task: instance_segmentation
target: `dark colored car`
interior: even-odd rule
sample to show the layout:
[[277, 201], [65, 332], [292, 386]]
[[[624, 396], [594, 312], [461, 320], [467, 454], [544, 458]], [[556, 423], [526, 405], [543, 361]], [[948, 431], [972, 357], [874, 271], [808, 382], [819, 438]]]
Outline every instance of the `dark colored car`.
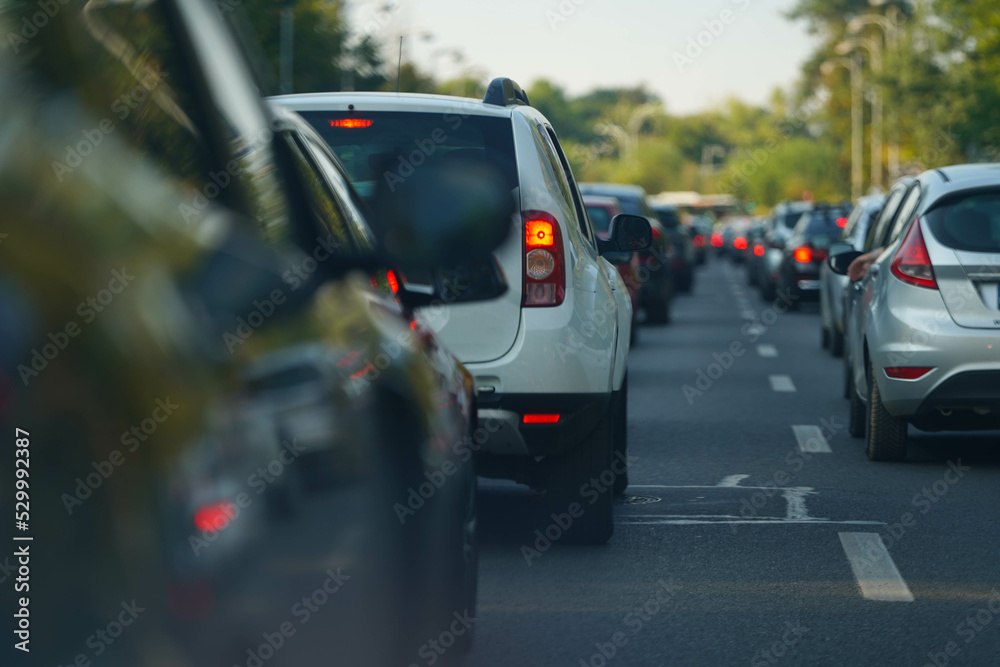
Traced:
[[711, 240], [713, 229], [713, 223], [709, 217], [705, 215], [695, 215], [692, 219], [690, 225], [690, 231], [695, 252], [695, 265], [703, 265], [707, 260], [708, 250], [711, 246]]
[[766, 250], [767, 236], [774, 222], [772, 217], [763, 217], [756, 221], [754, 225], [748, 230], [746, 236], [747, 246], [744, 252], [744, 261], [748, 286], [758, 286], [760, 279], [761, 268]]
[[652, 208], [666, 232], [670, 236], [673, 252], [671, 259], [671, 267], [676, 290], [681, 293], [689, 293], [693, 290], [694, 278], [694, 267], [696, 262], [694, 242], [690, 231], [682, 223], [676, 207], [668, 205], [653, 205]]
[[[623, 213], [618, 200], [612, 197], [584, 196], [583, 202], [595, 233], [603, 240], [608, 240], [611, 221], [614, 217]], [[634, 346], [637, 340], [638, 328], [638, 317], [641, 306], [641, 282], [639, 277], [640, 261], [638, 253], [631, 253], [628, 262], [616, 263], [616, 268], [627, 286], [633, 309], [633, 321], [630, 344]]]
[[671, 303], [676, 289], [669, 265], [673, 250], [669, 235], [659, 222], [658, 217], [648, 204], [645, 190], [640, 186], [606, 183], [579, 183], [580, 194], [613, 197], [617, 199], [624, 213], [646, 217], [649, 221], [653, 231], [653, 245], [650, 251], [640, 253], [641, 305], [646, 314], [646, 322], [654, 324], [669, 324], [671, 316]]
[[[272, 124], [231, 33], [211, 4], [199, 0], [66, 4], [20, 53], [18, 64], [0, 63], [4, 149], [0, 154], [0, 187], [6, 206], [0, 269], [0, 421], [31, 463], [23, 491], [32, 509], [20, 533], [31, 553], [30, 638], [31, 664], [172, 665], [315, 665], [334, 656], [345, 665], [412, 663], [426, 638], [457, 626], [462, 646], [469, 642], [475, 613], [475, 476], [472, 461], [475, 398], [470, 376], [419, 327], [392, 293], [390, 271], [399, 264], [437, 268], [432, 256], [388, 253], [335, 168], [287, 123]], [[471, 253], [482, 229], [507, 230], [507, 219], [456, 221]], [[412, 219], [380, 218], [387, 235], [412, 228]], [[420, 213], [420, 204], [401, 187], [396, 208]], [[13, 455], [0, 464], [5, 479], [15, 480]], [[459, 259], [442, 252], [441, 263]]]
[[810, 211], [802, 215], [785, 245], [782, 262], [779, 268], [779, 279], [777, 287], [780, 293], [790, 295], [795, 305], [805, 301], [818, 301], [820, 293], [820, 268], [827, 259], [830, 246], [836, 241], [847, 222], [848, 209], [842, 206], [817, 205]]
[[770, 215], [772, 222], [765, 236], [764, 253], [757, 267], [757, 278], [756, 283], [760, 291], [761, 299], [768, 302], [775, 300], [777, 287], [780, 279], [780, 268], [784, 259], [784, 249], [789, 238], [792, 234], [802, 215], [813, 209], [814, 204], [810, 202], [799, 201], [797, 202], [783, 202], [774, 207]]

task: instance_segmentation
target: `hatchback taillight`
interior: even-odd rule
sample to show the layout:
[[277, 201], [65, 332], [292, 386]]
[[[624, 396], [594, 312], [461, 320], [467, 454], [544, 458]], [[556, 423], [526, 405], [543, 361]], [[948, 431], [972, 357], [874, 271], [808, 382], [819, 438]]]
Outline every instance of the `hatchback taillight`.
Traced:
[[920, 219], [915, 219], [912, 224], [899, 248], [895, 254], [891, 263], [891, 271], [893, 275], [905, 283], [931, 289], [938, 289], [933, 269], [920, 227]]
[[524, 211], [523, 215], [525, 232], [523, 305], [527, 307], [553, 307], [563, 303], [565, 292], [565, 267], [563, 245], [558, 224], [553, 215], [540, 211]]

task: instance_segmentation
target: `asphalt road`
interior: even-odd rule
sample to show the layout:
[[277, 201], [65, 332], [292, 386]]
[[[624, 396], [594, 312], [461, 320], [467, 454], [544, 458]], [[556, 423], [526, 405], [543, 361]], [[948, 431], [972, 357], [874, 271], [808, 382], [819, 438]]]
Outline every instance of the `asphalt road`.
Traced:
[[863, 665], [1000, 665], [1000, 435], [990, 434], [927, 434], [911, 430], [911, 452], [905, 463], [872, 463], [865, 458], [862, 442], [848, 435], [840, 363], [819, 348], [818, 309], [807, 304], [800, 312], [779, 313], [747, 287], [741, 270], [717, 259], [699, 272], [694, 294], [677, 298], [672, 326], [643, 328], [630, 362], [629, 433], [633, 461], [627, 502], [617, 505], [615, 535], [605, 547], [554, 545], [527, 560], [522, 547], [536, 548], [534, 531], [550, 524], [542, 497], [512, 484], [482, 481], [480, 597], [475, 650], [461, 664], [486, 666]]

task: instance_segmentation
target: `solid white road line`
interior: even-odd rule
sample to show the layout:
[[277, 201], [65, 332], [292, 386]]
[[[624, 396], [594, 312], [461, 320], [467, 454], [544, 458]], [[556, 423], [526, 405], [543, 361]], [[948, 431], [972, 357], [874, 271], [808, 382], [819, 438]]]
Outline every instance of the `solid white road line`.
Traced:
[[800, 451], [810, 453], [833, 453], [827, 442], [820, 427], [813, 425], [792, 425], [792, 429], [798, 444]]
[[796, 389], [789, 375], [770, 375], [769, 380], [772, 390], [779, 392], [795, 392]]
[[914, 598], [910, 590], [900, 574], [878, 533], [839, 533], [839, 537], [864, 598], [872, 600], [896, 602], [912, 602]]
[[777, 348], [773, 345], [767, 344], [762, 344], [757, 347], [758, 356], [768, 358], [778, 357], [778, 352]]
[[676, 518], [659, 518], [648, 515], [635, 515], [633, 516], [618, 516], [614, 522], [618, 525], [707, 525], [711, 524], [728, 525], [787, 525], [791, 524], [806, 525], [841, 525], [864, 526], [886, 526], [885, 522], [873, 521], [838, 521], [819, 518], [806, 520], [791, 520], [784, 518], [737, 519], [730, 519], [721, 514], [718, 519]]
[[746, 474], [736, 474], [727, 476], [716, 486], [721, 487], [737, 487], [742, 480], [747, 478], [750, 476]]

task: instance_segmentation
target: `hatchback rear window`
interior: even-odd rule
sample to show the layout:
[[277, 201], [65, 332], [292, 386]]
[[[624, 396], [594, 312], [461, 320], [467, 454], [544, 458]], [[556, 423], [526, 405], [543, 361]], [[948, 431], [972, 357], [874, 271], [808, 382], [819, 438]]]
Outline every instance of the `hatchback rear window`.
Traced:
[[482, 156], [501, 167], [512, 190], [518, 185], [511, 120], [504, 118], [469, 115], [415, 112], [314, 112], [299, 112], [321, 135], [340, 160], [354, 185], [362, 196], [371, 197], [380, 181], [391, 187], [402, 182], [423, 165], [431, 162]]
[[956, 250], [979, 252], [1000, 252], [1000, 191], [993, 190], [974, 194], [951, 200], [944, 205], [933, 209], [925, 215], [925, 220], [934, 236], [942, 244]]

